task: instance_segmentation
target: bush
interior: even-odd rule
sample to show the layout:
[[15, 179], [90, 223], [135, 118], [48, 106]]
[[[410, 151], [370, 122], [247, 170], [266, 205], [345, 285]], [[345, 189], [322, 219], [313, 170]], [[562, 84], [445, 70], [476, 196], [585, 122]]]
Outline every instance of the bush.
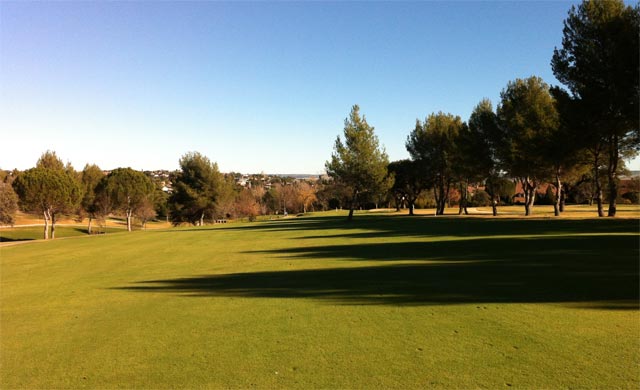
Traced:
[[632, 191], [633, 192], [628, 192], [622, 195], [621, 197], [625, 200], [632, 204], [638, 204], [640, 200], [640, 192], [636, 192]]
[[472, 197], [470, 202], [470, 206], [477, 207], [483, 207], [490, 206], [491, 204], [491, 197], [486, 191], [482, 190], [481, 191], [477, 191]]

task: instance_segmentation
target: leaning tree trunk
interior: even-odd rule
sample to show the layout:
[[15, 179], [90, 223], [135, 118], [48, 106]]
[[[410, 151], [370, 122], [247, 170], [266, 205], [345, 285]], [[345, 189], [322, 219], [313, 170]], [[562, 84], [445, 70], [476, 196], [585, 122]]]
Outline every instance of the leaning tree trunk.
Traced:
[[46, 210], [43, 212], [44, 218], [44, 238], [46, 241], [49, 237], [49, 222], [50, 214], [48, 210]]
[[88, 226], [87, 230], [88, 234], [92, 234], [92, 218], [93, 217], [89, 216]]
[[618, 161], [619, 157], [618, 144], [618, 136], [614, 135], [611, 142], [610, 140], [609, 160], [608, 171], [607, 169], [609, 184], [609, 200], [608, 217], [615, 217], [617, 209], [618, 182], [617, 175]]

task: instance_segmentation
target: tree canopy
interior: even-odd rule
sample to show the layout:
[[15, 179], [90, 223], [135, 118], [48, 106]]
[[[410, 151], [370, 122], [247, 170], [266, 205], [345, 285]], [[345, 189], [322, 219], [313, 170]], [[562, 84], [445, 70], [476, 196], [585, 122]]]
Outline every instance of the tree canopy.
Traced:
[[26, 211], [34, 212], [43, 215], [45, 222], [44, 239], [48, 238], [49, 221], [51, 223], [51, 239], [55, 238], [55, 229], [56, 215], [60, 213], [65, 213], [74, 211], [78, 204], [82, 196], [80, 184], [72, 176], [61, 170], [39, 167], [28, 170], [20, 174], [15, 180], [13, 185], [20, 199], [20, 205]]
[[334, 149], [331, 159], [325, 163], [327, 174], [335, 180], [349, 189], [350, 194], [348, 220], [352, 220], [354, 210], [361, 196], [365, 194], [385, 193], [392, 184], [387, 176], [388, 157], [384, 149], [380, 147], [378, 139], [374, 132], [374, 128], [368, 124], [365, 117], [360, 115], [360, 107], [354, 104], [348, 118], [344, 122], [344, 141], [338, 136], [335, 142]]
[[439, 112], [429, 115], [424, 122], [417, 120], [414, 129], [407, 138], [406, 147], [413, 160], [418, 162], [425, 170], [424, 174], [429, 182], [433, 183], [434, 193], [436, 204], [436, 215], [442, 215], [448, 202], [449, 191], [455, 179], [454, 172], [457, 155], [457, 140], [461, 132], [466, 128], [466, 124], [457, 116], [447, 113]]
[[545, 153], [559, 126], [559, 119], [554, 100], [549, 91], [549, 87], [541, 78], [533, 76], [526, 79], [517, 79], [508, 83], [506, 88], [501, 92], [501, 102], [497, 109], [497, 116], [502, 140], [498, 154], [503, 167], [511, 177], [518, 179], [521, 183], [525, 199], [525, 215], [530, 215], [535, 198], [536, 190], [541, 183], [551, 177], [552, 165]]
[[143, 173], [129, 168], [119, 168], [112, 171], [106, 176], [102, 178], [96, 189], [96, 195], [106, 212], [120, 211], [125, 213], [128, 232], [132, 230], [132, 216], [137, 209], [147, 205], [150, 199], [152, 199], [154, 191], [154, 186], [150, 179]]
[[174, 223], [188, 222], [194, 224], [203, 224], [205, 218], [214, 218], [221, 189], [226, 183], [223, 176], [219, 171], [216, 163], [212, 163], [209, 158], [197, 152], [191, 152], [184, 155], [179, 161], [180, 169], [174, 180], [174, 191], [170, 200], [172, 206], [171, 215]]

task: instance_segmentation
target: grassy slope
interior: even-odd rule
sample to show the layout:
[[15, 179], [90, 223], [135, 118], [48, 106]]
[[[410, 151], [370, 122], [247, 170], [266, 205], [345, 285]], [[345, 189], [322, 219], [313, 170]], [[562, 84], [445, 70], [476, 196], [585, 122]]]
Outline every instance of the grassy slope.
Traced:
[[387, 217], [358, 216], [352, 225], [331, 217], [296, 219], [205, 228], [139, 232], [31, 244], [0, 248], [0, 338], [1, 388], [228, 387], [291, 387], [422, 388], [426, 387], [631, 388], [639, 387], [640, 321], [638, 314], [638, 220], [532, 220]]

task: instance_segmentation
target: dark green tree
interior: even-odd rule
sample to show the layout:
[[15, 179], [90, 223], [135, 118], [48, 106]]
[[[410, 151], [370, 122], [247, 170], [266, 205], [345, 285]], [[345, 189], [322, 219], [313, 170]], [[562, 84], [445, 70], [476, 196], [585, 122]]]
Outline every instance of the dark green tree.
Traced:
[[154, 186], [150, 179], [143, 173], [129, 168], [119, 168], [112, 171], [106, 176], [101, 179], [96, 189], [96, 196], [97, 202], [103, 214], [114, 212], [121, 212], [125, 214], [126, 220], [127, 230], [132, 232], [132, 218], [137, 209], [147, 206], [154, 193]]
[[473, 110], [468, 122], [468, 134], [464, 139], [462, 150], [463, 166], [469, 172], [474, 180], [485, 184], [485, 191], [490, 195], [493, 215], [497, 217], [497, 209], [502, 193], [503, 186], [497, 184], [501, 182], [500, 161], [498, 157], [498, 151], [502, 141], [496, 115], [490, 99], [482, 99]]
[[92, 165], [86, 164], [81, 174], [81, 183], [83, 190], [83, 197], [81, 201], [81, 209], [88, 217], [88, 226], [87, 228], [88, 234], [92, 234], [92, 222], [96, 217], [99, 210], [99, 206], [96, 201], [96, 189], [101, 179], [105, 176], [102, 170], [97, 165], [93, 164]]
[[223, 175], [219, 172], [217, 164], [213, 163], [205, 156], [197, 152], [191, 152], [184, 155], [180, 160], [180, 170], [176, 176], [173, 185], [173, 192], [169, 201], [172, 221], [176, 224], [184, 222], [203, 225], [205, 218], [214, 218], [216, 210], [217, 201], [221, 192], [221, 188], [225, 183]]
[[434, 194], [436, 202], [436, 215], [443, 215], [447, 204], [451, 187], [457, 180], [455, 166], [459, 160], [457, 146], [459, 135], [462, 131], [466, 131], [466, 125], [459, 116], [440, 112], [436, 114], [431, 114], [423, 123], [418, 119], [414, 129], [407, 138], [406, 147], [412, 159], [425, 169], [424, 176], [427, 181], [433, 184]]
[[63, 170], [43, 168], [41, 167], [30, 169], [20, 174], [13, 183], [14, 188], [20, 199], [20, 205], [24, 211], [31, 212], [35, 212], [43, 215], [45, 223], [44, 230], [44, 239], [49, 239], [49, 222], [51, 225], [51, 239], [55, 239], [55, 231], [56, 217], [61, 213], [66, 213], [75, 211], [82, 196], [82, 190], [80, 185], [74, 176], [68, 174]]
[[374, 128], [368, 124], [365, 117], [360, 115], [359, 105], [354, 105], [349, 116], [344, 123], [344, 143], [338, 135], [335, 144], [331, 160], [325, 163], [327, 174], [340, 184], [348, 188], [350, 195], [348, 202], [349, 208], [348, 220], [352, 221], [354, 209], [362, 196], [369, 195], [374, 195], [378, 193], [385, 193], [391, 187], [392, 183], [387, 174], [388, 157], [384, 149], [380, 148], [378, 139], [374, 132]]
[[552, 165], [548, 158], [545, 154], [549, 147], [549, 142], [554, 138], [559, 126], [559, 118], [554, 100], [549, 91], [549, 87], [541, 78], [533, 76], [526, 79], [518, 79], [509, 82], [507, 86], [501, 93], [501, 103], [497, 109], [497, 114], [501, 140], [498, 152], [501, 163], [510, 176], [518, 180], [522, 186], [525, 200], [525, 215], [529, 216], [535, 200], [536, 191], [539, 185], [549, 179], [552, 175]]
[[391, 190], [395, 199], [396, 207], [399, 212], [401, 206], [406, 203], [409, 211], [409, 215], [414, 215], [415, 203], [422, 191], [427, 189], [429, 185], [424, 178], [424, 172], [420, 169], [419, 162], [406, 159], [404, 160], [394, 161], [389, 164], [388, 169], [389, 173], [393, 175], [394, 183]]
[[0, 225], [13, 225], [15, 222], [15, 215], [18, 209], [18, 197], [12, 188], [11, 184], [0, 182]]
[[[555, 77], [569, 89], [587, 123], [581, 130], [592, 153], [597, 197], [600, 191], [599, 170], [601, 165], [605, 166], [608, 178], [609, 216], [615, 216], [618, 185], [619, 162], [623, 158], [637, 154], [639, 146], [640, 111], [639, 96], [639, 55], [640, 5], [625, 5], [622, 0], [584, 1], [578, 7], [573, 6], [564, 22], [562, 48], [555, 48], [551, 63]], [[599, 216], [604, 214], [599, 207]]]
[[65, 166], [61, 159], [57, 155], [55, 151], [48, 150], [43, 153], [39, 159], [36, 164], [36, 168], [41, 168], [46, 169], [63, 171], [65, 170]]

